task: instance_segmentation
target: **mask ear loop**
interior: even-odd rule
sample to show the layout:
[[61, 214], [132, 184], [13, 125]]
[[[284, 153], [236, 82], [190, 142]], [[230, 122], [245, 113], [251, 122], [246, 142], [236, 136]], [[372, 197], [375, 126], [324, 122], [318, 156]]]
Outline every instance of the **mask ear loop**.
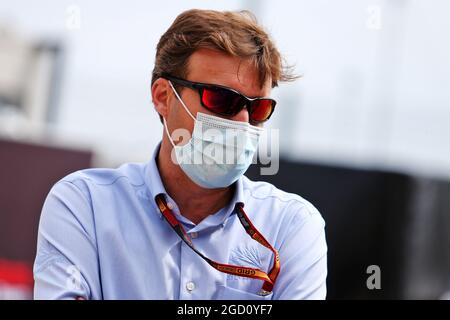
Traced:
[[175, 89], [171, 81], [169, 79], [168, 81], [174, 93], [179, 101], [182, 105], [186, 111], [191, 117], [194, 121], [196, 120], [182, 100], [178, 93]]
[[175, 145], [169, 133], [167, 123], [165, 118], [163, 116], [163, 124], [167, 135], [170, 142], [175, 149]]
[[[177, 98], [182, 105], [185, 110], [194, 121], [196, 121], [196, 120], [191, 113], [187, 107], [184, 103], [179, 95], [175, 89], [171, 81], [169, 80], [168, 79], [169, 84]], [[176, 146], [173, 141], [170, 135], [167, 124], [166, 120], [163, 116], [163, 122], [165, 130], [170, 142], [173, 146], [174, 147]]]

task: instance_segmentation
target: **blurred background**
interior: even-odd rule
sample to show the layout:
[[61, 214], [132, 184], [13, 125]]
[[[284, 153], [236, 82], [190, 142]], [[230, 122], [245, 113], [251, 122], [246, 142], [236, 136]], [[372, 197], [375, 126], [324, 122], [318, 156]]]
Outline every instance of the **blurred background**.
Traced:
[[[326, 220], [329, 254], [328, 299], [445, 299], [450, 297], [450, 46], [448, 39], [450, 2], [446, 0], [363, 0], [269, 1], [247, 0], [215, 1], [96, 1], [17, 0], [0, 2], [0, 299], [28, 299], [32, 297], [32, 264], [34, 260], [39, 215], [46, 195], [54, 183], [70, 172], [87, 167], [115, 167], [126, 162], [147, 162], [162, 134], [162, 127], [151, 103], [150, 84], [156, 45], [160, 37], [179, 13], [192, 7], [222, 10], [251, 9], [275, 40], [280, 50], [302, 78], [295, 83], [283, 84], [272, 92], [279, 105], [267, 128], [280, 128], [280, 170], [276, 176], [261, 176], [257, 166], [251, 167], [247, 174], [250, 178], [269, 181], [283, 189], [300, 194], [317, 206]], [[367, 279], [371, 274], [366, 269], [372, 265], [380, 266], [381, 289], [367, 289]]]

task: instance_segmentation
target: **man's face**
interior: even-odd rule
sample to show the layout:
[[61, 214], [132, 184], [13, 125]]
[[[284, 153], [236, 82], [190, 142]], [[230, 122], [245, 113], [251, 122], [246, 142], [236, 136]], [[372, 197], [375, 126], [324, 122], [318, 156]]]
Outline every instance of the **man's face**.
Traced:
[[[257, 69], [252, 65], [250, 61], [228, 55], [218, 51], [207, 49], [201, 49], [192, 54], [188, 62], [188, 73], [185, 80], [197, 82], [227, 86], [249, 97], [266, 97], [270, 96], [271, 88], [271, 78], [268, 79], [262, 88], [261, 88]], [[233, 117], [227, 117], [215, 114], [201, 105], [199, 93], [195, 90], [179, 86], [178, 85], [177, 89], [182, 99], [194, 117], [196, 117], [197, 112], [205, 113], [232, 120], [249, 122], [249, 115], [246, 107]], [[184, 109], [173, 93], [167, 106], [167, 121], [170, 132], [178, 128], [183, 128], [188, 130], [192, 133], [194, 125], [194, 121]]]

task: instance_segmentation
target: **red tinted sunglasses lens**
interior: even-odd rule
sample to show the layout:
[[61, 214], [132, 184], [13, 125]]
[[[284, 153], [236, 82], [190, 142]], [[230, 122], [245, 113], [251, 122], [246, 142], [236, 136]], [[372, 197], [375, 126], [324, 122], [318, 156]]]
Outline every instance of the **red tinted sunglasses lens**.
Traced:
[[251, 110], [250, 119], [255, 122], [262, 122], [267, 120], [271, 115], [273, 111], [274, 105], [275, 104], [273, 100], [267, 99], [262, 99], [260, 100], [256, 100], [252, 102], [251, 106]]
[[246, 103], [243, 101], [241, 96], [229, 90], [222, 88], [214, 87], [209, 88], [203, 88], [202, 101], [204, 106], [212, 111], [225, 115], [233, 115], [237, 113], [239, 107]]

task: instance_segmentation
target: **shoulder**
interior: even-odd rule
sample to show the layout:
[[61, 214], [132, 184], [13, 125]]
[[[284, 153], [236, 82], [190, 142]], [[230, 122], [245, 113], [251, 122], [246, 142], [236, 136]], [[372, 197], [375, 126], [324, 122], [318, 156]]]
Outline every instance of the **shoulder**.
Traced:
[[81, 180], [94, 185], [103, 186], [112, 185], [116, 183], [121, 179], [125, 180], [129, 184], [138, 186], [144, 184], [143, 176], [142, 172], [145, 164], [137, 163], [126, 163], [117, 168], [112, 169], [110, 168], [97, 168], [80, 170], [72, 173], [59, 180], [74, 183]]
[[102, 199], [110, 199], [119, 194], [130, 192], [134, 193], [140, 187], [145, 184], [143, 176], [144, 164], [132, 163], [127, 163], [115, 169], [101, 168], [79, 170], [64, 177], [55, 183], [49, 192], [46, 199], [46, 203], [58, 201], [67, 205], [79, 207], [85, 205], [90, 208], [95, 198]]
[[134, 187], [138, 187], [144, 184], [143, 172], [145, 164], [137, 163], [126, 163], [117, 168], [97, 168], [80, 170], [72, 173], [64, 177], [55, 184], [54, 188], [57, 188], [61, 185], [73, 185], [85, 193], [91, 191], [94, 189], [106, 189], [109, 187], [129, 186]]
[[297, 194], [284, 191], [267, 182], [259, 181], [253, 181], [244, 176], [243, 179], [243, 186], [246, 202], [250, 204], [254, 210], [270, 215], [264, 218], [273, 221], [279, 221], [287, 227], [298, 229], [307, 224], [316, 229], [323, 229], [325, 225], [325, 221], [317, 208], [310, 202], [301, 196]]
[[106, 169], [101, 168], [80, 170], [72, 173], [66, 176], [54, 184], [47, 196], [43, 206], [41, 217], [41, 222], [49, 221], [52, 225], [54, 221], [60, 221], [63, 225], [68, 213], [69, 213], [85, 226], [93, 224], [93, 214], [95, 205], [101, 203], [101, 207], [109, 208], [119, 196], [128, 192], [134, 194], [137, 188], [144, 184], [142, 171], [144, 168], [144, 164], [137, 164], [129, 163], [123, 165], [116, 169]]

